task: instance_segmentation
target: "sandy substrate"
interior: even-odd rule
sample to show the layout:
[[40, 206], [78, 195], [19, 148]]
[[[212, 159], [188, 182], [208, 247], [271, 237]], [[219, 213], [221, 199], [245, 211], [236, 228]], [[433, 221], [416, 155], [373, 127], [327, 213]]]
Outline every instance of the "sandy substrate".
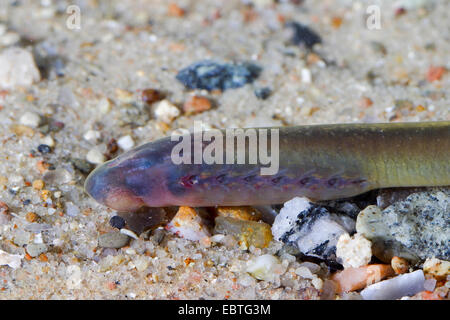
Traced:
[[[167, 0], [110, 1], [78, 1], [81, 11], [81, 29], [68, 29], [66, 11], [69, 1], [4, 1], [0, 4], [0, 23], [21, 37], [14, 45], [33, 52], [36, 60], [38, 48], [51, 48], [55, 54], [40, 64], [48, 71], [41, 73], [41, 80], [29, 86], [20, 86], [0, 91], [0, 200], [8, 205], [13, 216], [0, 226], [0, 250], [24, 256], [19, 268], [0, 266], [0, 299], [7, 299], [317, 299], [320, 291], [307, 279], [302, 279], [295, 272], [301, 262], [286, 258], [282, 263], [287, 271], [273, 281], [257, 281], [244, 271], [247, 260], [264, 253], [276, 254], [282, 243], [272, 242], [268, 248], [244, 250], [222, 246], [208, 247], [168, 234], [160, 245], [153, 238], [132, 240], [127, 247], [116, 250], [98, 248], [98, 235], [114, 229], [107, 223], [116, 212], [98, 204], [84, 193], [83, 185], [86, 175], [74, 166], [74, 159], [84, 159], [92, 149], [108, 153], [108, 141], [129, 135], [137, 145], [168, 135], [177, 128], [191, 128], [196, 119], [213, 128], [290, 125], [326, 123], [450, 120], [449, 95], [450, 75], [430, 73], [430, 67], [449, 67], [450, 43], [447, 32], [450, 28], [450, 1], [435, 1], [425, 8], [415, 7], [400, 15], [393, 1], [376, 1], [381, 7], [381, 30], [369, 30], [366, 26], [366, 8], [375, 1], [308, 1], [299, 5], [284, 0], [265, 7], [266, 1], [257, 1], [253, 9], [239, 0], [215, 1], [176, 1], [185, 13], [168, 11]], [[205, 58], [221, 62], [252, 61], [264, 69], [254, 84], [221, 92], [188, 91], [175, 77], [180, 69]], [[208, 97], [214, 104], [210, 110], [192, 115], [181, 114], [170, 123], [162, 123], [141, 100], [141, 90], [148, 88], [161, 90], [169, 101], [180, 108], [193, 93]], [[308, 25], [322, 37], [322, 43], [315, 46], [313, 55], [303, 48], [290, 44], [284, 22], [293, 20]], [[51, 125], [34, 127], [19, 119], [27, 112], [38, 114]], [[34, 258], [27, 255], [26, 246], [32, 243], [45, 243], [43, 253]], [[254, 89], [269, 86], [273, 93], [265, 100], [257, 99]], [[50, 153], [37, 152], [38, 145], [49, 144], [49, 136], [55, 142]], [[43, 162], [53, 166], [58, 174], [55, 179], [46, 175]], [[85, 135], [90, 129], [100, 132], [98, 139], [86, 140]], [[43, 188], [31, 185], [45, 176]], [[80, 209], [67, 213], [67, 202]], [[65, 125], [54, 129], [54, 120]], [[57, 76], [60, 62], [64, 76]]]

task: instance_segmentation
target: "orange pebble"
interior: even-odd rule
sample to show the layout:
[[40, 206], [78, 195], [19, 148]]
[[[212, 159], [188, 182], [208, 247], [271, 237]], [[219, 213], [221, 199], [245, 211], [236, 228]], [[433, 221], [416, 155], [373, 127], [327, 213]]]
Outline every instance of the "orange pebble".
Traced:
[[33, 222], [37, 221], [38, 217], [38, 215], [32, 212], [28, 212], [25, 217], [28, 222]]
[[429, 82], [432, 82], [437, 81], [441, 79], [446, 70], [445, 67], [439, 66], [440, 67], [432, 66], [428, 69], [428, 71], [426, 77]]
[[378, 282], [387, 277], [395, 274], [394, 270], [392, 269], [390, 265], [376, 264], [372, 265], [367, 265], [362, 267], [356, 268], [347, 268], [342, 271], [338, 272], [333, 275], [331, 279], [336, 282], [338, 286], [338, 290], [340, 293], [358, 290], [364, 288], [369, 285]]
[[184, 10], [178, 6], [178, 5], [174, 3], [170, 3], [168, 7], [168, 15], [171, 16], [177, 17], [181, 17], [185, 15], [185, 10]]
[[211, 107], [211, 103], [207, 98], [199, 96], [192, 96], [190, 99], [185, 102], [183, 106], [183, 110], [188, 114], [199, 113], [210, 109]]

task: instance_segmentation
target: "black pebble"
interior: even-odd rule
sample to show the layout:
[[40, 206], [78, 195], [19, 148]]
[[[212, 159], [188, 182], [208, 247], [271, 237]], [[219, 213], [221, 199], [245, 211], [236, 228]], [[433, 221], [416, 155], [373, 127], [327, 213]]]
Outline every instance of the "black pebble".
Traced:
[[122, 217], [118, 216], [113, 216], [110, 220], [109, 222], [111, 226], [115, 228], [122, 229], [125, 225], [125, 221]]
[[31, 202], [31, 200], [29, 199], [27, 199], [23, 201], [23, 205], [25, 205], [25, 206], [30, 204]]
[[176, 78], [179, 81], [188, 89], [205, 89], [209, 91], [216, 90], [218, 89], [223, 91], [232, 88], [238, 88], [243, 86], [248, 83], [252, 83], [260, 74], [262, 70], [258, 65], [248, 62], [244, 62], [232, 64], [220, 63], [208, 60], [204, 60], [193, 64], [179, 71]]
[[260, 99], [264, 100], [268, 98], [271, 94], [272, 93], [271, 89], [267, 87], [262, 87], [264, 88], [258, 88], [254, 90], [254, 93], [257, 98]]
[[295, 45], [303, 45], [310, 49], [316, 44], [322, 42], [321, 37], [314, 31], [308, 27], [299, 23], [295, 22], [286, 22], [286, 27], [292, 28], [293, 34], [291, 39], [291, 43]]
[[40, 153], [45, 154], [50, 153], [51, 151], [51, 147], [45, 144], [42, 144], [37, 147], [39, 148], [37, 148]]

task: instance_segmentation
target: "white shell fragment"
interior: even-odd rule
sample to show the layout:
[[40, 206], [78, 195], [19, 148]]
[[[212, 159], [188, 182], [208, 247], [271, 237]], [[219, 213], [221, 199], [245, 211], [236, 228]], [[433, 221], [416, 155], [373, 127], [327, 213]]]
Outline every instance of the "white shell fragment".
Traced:
[[418, 270], [411, 273], [403, 274], [391, 279], [386, 280], [373, 284], [362, 290], [361, 294], [364, 300], [393, 300], [401, 298], [405, 296], [412, 296], [420, 292], [425, 290], [424, 286], [425, 280], [424, 274], [422, 270]]

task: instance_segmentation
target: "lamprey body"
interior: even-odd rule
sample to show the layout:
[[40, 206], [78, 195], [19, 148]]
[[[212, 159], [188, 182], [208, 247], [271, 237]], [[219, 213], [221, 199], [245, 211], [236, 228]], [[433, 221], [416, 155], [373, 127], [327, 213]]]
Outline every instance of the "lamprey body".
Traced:
[[[272, 175], [261, 175], [261, 162], [254, 164], [205, 164], [174, 164], [171, 157], [173, 148], [179, 143], [169, 137], [145, 144], [127, 152], [95, 169], [86, 180], [85, 189], [96, 201], [119, 211], [134, 211], [143, 206], [158, 207], [183, 205], [196, 207], [222, 205], [258, 205], [282, 203], [296, 196], [305, 196], [315, 200], [326, 200], [351, 197], [376, 188], [416, 186], [450, 186], [450, 121], [434, 122], [371, 124], [338, 124], [286, 127], [278, 128], [279, 154], [279, 171]], [[252, 152], [246, 143], [244, 150], [232, 150], [236, 153], [243, 151], [248, 159]], [[270, 146], [273, 135], [269, 135], [266, 145]], [[194, 134], [188, 134], [189, 140], [194, 141]], [[212, 142], [202, 142], [205, 147]], [[226, 151], [224, 140], [224, 159]]]

